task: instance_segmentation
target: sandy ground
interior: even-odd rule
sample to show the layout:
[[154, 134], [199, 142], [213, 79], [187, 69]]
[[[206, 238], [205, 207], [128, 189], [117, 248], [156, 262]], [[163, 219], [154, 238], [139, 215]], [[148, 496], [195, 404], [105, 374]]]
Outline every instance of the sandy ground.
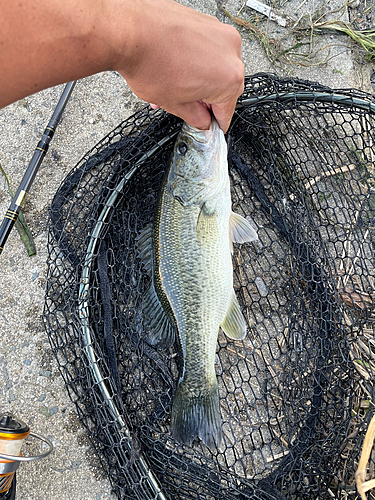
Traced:
[[[118, 124], [133, 113], [137, 106], [143, 105], [131, 92], [122, 78], [115, 73], [102, 73], [80, 81], [76, 87], [25, 205], [24, 211], [34, 236], [38, 252], [36, 256], [28, 257], [16, 231], [10, 237], [0, 259], [0, 326], [1, 330], [0, 357], [0, 412], [10, 411], [30, 425], [33, 431], [49, 437], [56, 445], [53, 454], [43, 461], [21, 466], [18, 475], [18, 499], [31, 500], [51, 499], [102, 500], [112, 498], [110, 485], [100, 468], [77, 417], [74, 406], [69, 399], [52, 353], [42, 322], [46, 268], [47, 213], [53, 196], [63, 179], [85, 153]], [[373, 65], [364, 61], [363, 55], [346, 36], [329, 33], [316, 37], [317, 47], [328, 47], [317, 55], [315, 62], [325, 61], [322, 65], [303, 66], [296, 64], [281, 69], [272, 65], [266, 57], [258, 41], [252, 38], [246, 29], [239, 28], [243, 38], [243, 56], [248, 76], [262, 70], [312, 80], [336, 88], [353, 87], [372, 92]], [[15, 189], [19, 183], [62, 90], [61, 86], [44, 91], [15, 103], [0, 111], [0, 162]], [[303, 15], [313, 12], [325, 2], [319, 0], [293, 1], [281, 2], [279, 8], [296, 22]], [[223, 22], [232, 23], [219, 8], [219, 3], [212, 0], [196, 1], [185, 0], [185, 4], [203, 12], [215, 15]], [[221, 3], [229, 13], [247, 20], [254, 13], [243, 7], [243, 0], [228, 0]], [[362, 0], [360, 6], [354, 3], [350, 13], [352, 19], [356, 17], [361, 28], [371, 24], [371, 10], [362, 15], [367, 3]], [[4, 215], [9, 204], [5, 181], [0, 174], [0, 218]], [[280, 38], [286, 30], [271, 21], [268, 26], [270, 37]], [[328, 1], [328, 8], [334, 9], [343, 4], [341, 0]], [[258, 27], [267, 30], [267, 23], [263, 22]], [[347, 11], [343, 19], [349, 18]]]

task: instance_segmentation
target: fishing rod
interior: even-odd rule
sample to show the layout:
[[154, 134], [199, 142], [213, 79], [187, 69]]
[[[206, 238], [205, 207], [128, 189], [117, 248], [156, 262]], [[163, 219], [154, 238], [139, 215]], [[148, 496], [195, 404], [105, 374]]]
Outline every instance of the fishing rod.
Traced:
[[66, 84], [58, 103], [48, 124], [44, 131], [41, 141], [37, 145], [36, 149], [22, 180], [16, 193], [6, 213], [2, 224], [0, 228], [0, 255], [2, 252], [5, 244], [22, 208], [32, 184], [43, 160], [49, 148], [49, 144], [53, 137], [58, 123], [74, 88], [76, 81], [73, 81]]

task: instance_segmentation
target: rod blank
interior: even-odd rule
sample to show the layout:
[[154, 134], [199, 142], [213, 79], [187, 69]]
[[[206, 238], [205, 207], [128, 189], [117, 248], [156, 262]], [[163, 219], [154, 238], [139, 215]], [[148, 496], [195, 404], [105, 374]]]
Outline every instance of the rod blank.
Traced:
[[12, 229], [17, 220], [31, 186], [43, 160], [48, 150], [49, 146], [66, 105], [77, 81], [73, 81], [66, 84], [58, 103], [41, 139], [36, 148], [33, 156], [16, 193], [6, 213], [2, 224], [0, 228], [0, 255]]

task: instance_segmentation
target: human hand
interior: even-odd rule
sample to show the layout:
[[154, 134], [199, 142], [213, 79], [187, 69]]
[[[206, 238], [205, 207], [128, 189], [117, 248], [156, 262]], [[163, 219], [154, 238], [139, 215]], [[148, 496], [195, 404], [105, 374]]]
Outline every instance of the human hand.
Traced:
[[21, 3], [6, 0], [2, 2], [0, 21], [0, 67], [0, 107], [46, 87], [78, 79], [102, 71], [115, 69], [124, 76], [132, 90], [141, 98], [163, 108], [180, 117], [194, 127], [208, 129], [211, 121], [211, 109], [223, 131], [227, 131], [235, 108], [237, 97], [243, 92], [244, 76], [244, 67], [241, 60], [241, 37], [234, 28], [219, 22], [216, 18], [202, 14], [171, 0], [64, 0], [32, 1]]
[[[131, 57], [123, 61], [119, 52], [114, 67], [127, 81], [130, 87], [137, 96], [180, 117], [192, 126], [203, 129], [208, 129], [211, 122], [211, 110], [223, 131], [227, 131], [233, 114], [238, 96], [243, 92], [244, 78], [244, 68], [241, 58], [241, 38], [235, 28], [219, 22], [216, 18], [203, 14], [170, 0], [139, 0], [134, 2], [134, 24]], [[119, 49], [128, 40], [121, 40], [117, 43]], [[117, 32], [121, 35], [122, 31], [120, 26]]]

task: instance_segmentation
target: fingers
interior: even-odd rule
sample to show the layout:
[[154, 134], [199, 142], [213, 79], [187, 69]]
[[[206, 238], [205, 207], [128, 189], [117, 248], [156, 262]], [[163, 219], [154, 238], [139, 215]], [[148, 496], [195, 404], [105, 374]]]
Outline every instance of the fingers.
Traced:
[[[199, 102], [181, 105], [177, 108], [173, 106], [173, 112], [169, 111], [166, 107], [165, 110], [181, 118], [191, 126], [203, 130], [207, 130], [209, 129], [212, 117], [210, 110], [211, 106], [201, 101], [197, 101]], [[160, 106], [149, 102], [151, 108], [155, 110], [160, 109]]]
[[[173, 114], [180, 117], [190, 125], [203, 130], [209, 129], [212, 117], [210, 109], [223, 132], [226, 133], [229, 127], [232, 117], [234, 113], [237, 101], [237, 98], [229, 100], [231, 101], [211, 105], [201, 101], [194, 103], [184, 105], [173, 109]], [[160, 106], [150, 103], [150, 107], [155, 110], [160, 108]], [[241, 95], [243, 90], [238, 94]]]
[[[164, 108], [168, 111], [180, 117], [190, 125], [202, 129], [208, 129], [210, 125], [213, 114], [221, 129], [226, 133], [230, 125], [234, 113], [238, 97], [244, 92], [244, 66], [240, 57], [237, 61], [233, 61], [231, 69], [231, 77], [227, 82], [228, 87], [226, 90], [227, 97], [224, 99], [222, 93], [219, 98], [213, 96], [196, 102], [181, 104], [177, 109], [174, 105], [170, 110]], [[158, 109], [159, 105], [151, 104], [152, 109]], [[216, 89], [214, 86], [214, 93]]]
[[[244, 87], [244, 79], [242, 82], [237, 92], [228, 99], [219, 103], [213, 103], [211, 104], [201, 100], [193, 103], [187, 103], [174, 108], [170, 111], [166, 109], [168, 111], [180, 117], [190, 125], [200, 129], [205, 130], [209, 128], [213, 114], [221, 129], [226, 133], [230, 125], [236, 106], [238, 97], [243, 93]], [[151, 108], [155, 110], [161, 108], [157, 104], [150, 103]]]
[[237, 92], [233, 93], [229, 98], [223, 101], [216, 103], [215, 102], [199, 101], [195, 103], [186, 104], [181, 110], [181, 114], [174, 113], [181, 117], [190, 125], [202, 129], [208, 129], [211, 122], [212, 114], [213, 114], [221, 129], [226, 133], [230, 125], [234, 113], [238, 97], [244, 92], [244, 69], [241, 77], [239, 79], [240, 83]]
[[200, 129], [204, 130], [208, 130], [210, 126], [211, 122], [212, 116], [208, 108], [205, 104], [200, 102], [195, 102], [191, 103], [185, 104], [173, 109], [173, 114], [181, 118], [191, 126]]
[[[169, 0], [159, 0], [155, 3], [151, 0], [141, 0], [147, 4], [146, 16], [143, 11], [139, 21], [144, 26], [142, 38], [136, 38], [137, 56], [133, 58], [133, 67], [122, 67], [122, 73], [134, 93], [144, 100], [150, 102], [153, 109], [161, 107], [170, 113], [178, 116], [192, 126], [202, 129], [209, 128], [212, 112], [224, 133], [228, 130], [235, 108], [238, 96], [243, 92], [244, 80], [244, 68], [241, 57], [241, 37], [235, 28], [219, 22], [216, 18], [202, 14]], [[167, 9], [160, 8], [159, 2], [166, 5]]]

